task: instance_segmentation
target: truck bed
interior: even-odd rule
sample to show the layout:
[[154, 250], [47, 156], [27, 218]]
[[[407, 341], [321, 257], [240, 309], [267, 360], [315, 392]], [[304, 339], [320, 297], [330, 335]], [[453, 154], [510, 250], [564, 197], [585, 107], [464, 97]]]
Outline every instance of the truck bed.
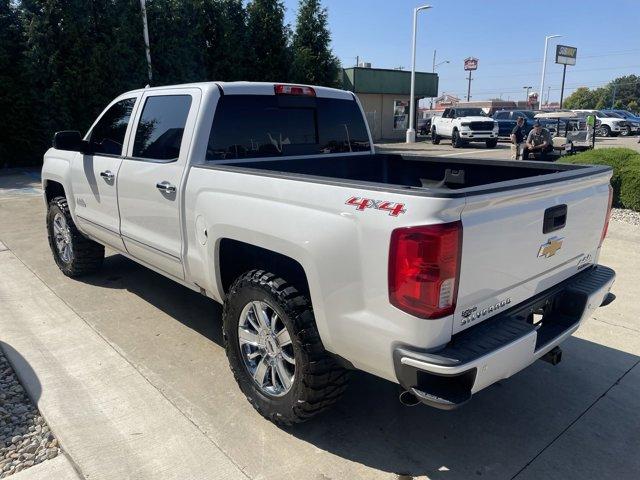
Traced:
[[577, 178], [604, 172], [609, 167], [599, 167], [524, 161], [507, 161], [480, 159], [460, 159], [450, 160], [437, 157], [417, 156], [404, 156], [392, 154], [358, 155], [276, 159], [240, 160], [204, 165], [208, 167], [236, 170], [244, 172], [322, 182], [339, 180], [339, 183], [354, 184], [366, 183], [369, 188], [382, 187], [406, 190], [427, 191], [434, 196], [457, 197], [509, 189]]

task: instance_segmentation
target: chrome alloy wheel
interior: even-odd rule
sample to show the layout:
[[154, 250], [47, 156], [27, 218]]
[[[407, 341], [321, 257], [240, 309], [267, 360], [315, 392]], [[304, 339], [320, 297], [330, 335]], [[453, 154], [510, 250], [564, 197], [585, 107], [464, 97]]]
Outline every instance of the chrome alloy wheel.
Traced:
[[60, 259], [65, 263], [71, 262], [73, 255], [73, 253], [70, 230], [67, 222], [64, 216], [60, 213], [56, 213], [53, 220], [53, 232], [54, 240]]
[[294, 382], [295, 370], [295, 361], [292, 341], [284, 322], [270, 305], [262, 301], [252, 301], [245, 306], [240, 315], [238, 327], [238, 340], [245, 367], [263, 393], [273, 396], [283, 396], [290, 390]]

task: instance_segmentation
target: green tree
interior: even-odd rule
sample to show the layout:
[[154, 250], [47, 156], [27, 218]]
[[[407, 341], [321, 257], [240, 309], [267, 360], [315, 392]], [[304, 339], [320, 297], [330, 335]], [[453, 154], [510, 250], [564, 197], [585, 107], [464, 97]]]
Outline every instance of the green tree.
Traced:
[[146, 82], [146, 76], [139, 7], [127, 0], [96, 0], [89, 2], [78, 0], [23, 0], [20, 4], [21, 11], [27, 30], [27, 63], [25, 70], [32, 82], [31, 86], [33, 93], [31, 112], [37, 130], [32, 141], [34, 151], [40, 157], [50, 143], [53, 132], [63, 129], [75, 129], [86, 131], [100, 111], [117, 95], [127, 90], [144, 86]]
[[300, 0], [295, 32], [293, 38], [292, 47], [293, 59], [291, 77], [293, 82], [332, 86], [337, 86], [340, 63], [333, 54], [330, 47], [331, 39], [327, 19], [327, 10], [321, 6], [320, 0]]
[[288, 47], [289, 31], [288, 27], [284, 25], [284, 15], [285, 11], [283, 3], [279, 0], [252, 0], [247, 7], [247, 29], [249, 46], [248, 67], [247, 79], [255, 81], [279, 81], [286, 82], [289, 78], [288, 70], [290, 56]]
[[640, 77], [635, 75], [629, 75], [627, 76], [619, 77], [608, 83], [606, 86], [591, 90], [585, 87], [580, 87], [569, 96], [564, 103], [564, 107], [572, 109], [600, 109], [611, 108], [613, 103], [615, 108], [626, 109], [632, 109], [630, 105], [633, 102], [638, 102], [640, 98]]
[[589, 88], [585, 87], [581, 87], [576, 90], [564, 100], [563, 105], [565, 108], [572, 109], [591, 109], [595, 108], [597, 101], [593, 93]]
[[27, 83], [28, 77], [23, 73], [24, 63], [25, 40], [23, 26], [20, 20], [19, 13], [10, 0], [0, 0], [0, 113], [0, 167], [23, 163], [29, 153], [30, 145], [30, 140], [33, 134], [29, 119], [30, 90]]
[[204, 0], [203, 5], [203, 14], [201, 20], [202, 28], [205, 71], [208, 80], [232, 81], [245, 79], [247, 71], [247, 22], [245, 9], [241, 0]]

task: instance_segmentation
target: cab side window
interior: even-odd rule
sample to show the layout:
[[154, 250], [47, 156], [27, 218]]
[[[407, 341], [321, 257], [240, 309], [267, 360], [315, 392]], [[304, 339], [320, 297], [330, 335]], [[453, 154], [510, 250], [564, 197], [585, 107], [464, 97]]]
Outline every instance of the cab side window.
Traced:
[[121, 155], [127, 128], [136, 99], [134, 98], [129, 98], [120, 101], [111, 106], [100, 119], [91, 131], [89, 138], [94, 154]]
[[147, 97], [136, 131], [133, 150], [133, 157], [137, 158], [169, 161], [176, 160], [179, 156], [181, 143], [191, 103], [191, 95], [167, 95]]

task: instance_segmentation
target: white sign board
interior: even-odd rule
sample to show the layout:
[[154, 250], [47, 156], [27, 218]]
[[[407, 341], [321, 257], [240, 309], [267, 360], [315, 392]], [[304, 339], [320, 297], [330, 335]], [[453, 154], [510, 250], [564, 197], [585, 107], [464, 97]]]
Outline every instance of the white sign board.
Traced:
[[566, 65], [576, 65], [577, 49], [578, 48], [569, 46], [561, 45], [557, 45], [556, 52], [556, 63]]
[[477, 70], [478, 64], [478, 58], [469, 57], [464, 60], [464, 70]]

